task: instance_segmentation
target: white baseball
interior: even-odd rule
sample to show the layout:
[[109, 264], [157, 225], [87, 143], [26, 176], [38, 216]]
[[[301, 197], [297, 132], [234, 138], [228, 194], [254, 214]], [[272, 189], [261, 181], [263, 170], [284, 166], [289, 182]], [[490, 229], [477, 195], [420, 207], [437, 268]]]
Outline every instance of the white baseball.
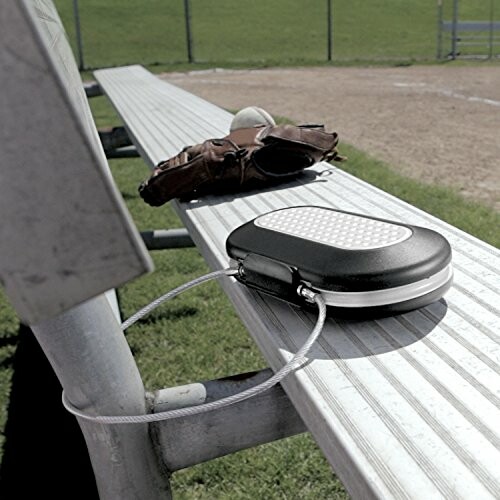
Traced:
[[253, 127], [259, 125], [275, 125], [276, 123], [270, 114], [262, 108], [255, 106], [251, 106], [242, 109], [236, 113], [231, 123], [230, 128], [231, 132], [237, 129]]

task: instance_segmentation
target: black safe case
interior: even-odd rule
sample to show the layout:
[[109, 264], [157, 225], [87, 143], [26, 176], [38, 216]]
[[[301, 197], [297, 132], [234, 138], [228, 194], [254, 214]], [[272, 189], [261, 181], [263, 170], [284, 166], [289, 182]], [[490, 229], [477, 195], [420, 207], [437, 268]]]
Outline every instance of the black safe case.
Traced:
[[264, 214], [235, 229], [227, 238], [226, 249], [229, 257], [239, 265], [238, 280], [250, 287], [287, 301], [303, 306], [306, 302], [296, 292], [302, 284], [322, 293], [330, 310], [340, 315], [357, 316], [398, 313], [424, 306], [440, 298], [452, 283], [451, 248], [447, 240], [440, 234], [430, 229], [328, 208], [312, 206], [299, 206], [281, 209]]

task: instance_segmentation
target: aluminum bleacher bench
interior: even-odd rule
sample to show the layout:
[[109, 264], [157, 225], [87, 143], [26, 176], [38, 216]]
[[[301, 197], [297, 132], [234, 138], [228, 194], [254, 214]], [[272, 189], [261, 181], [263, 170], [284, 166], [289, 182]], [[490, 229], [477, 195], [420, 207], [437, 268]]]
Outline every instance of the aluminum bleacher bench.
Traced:
[[[185, 422], [168, 421], [157, 424], [152, 434], [147, 424], [109, 426], [78, 419], [90, 453], [101, 498], [169, 498], [168, 472], [209, 458], [302, 430], [304, 422], [353, 498], [498, 498], [500, 490], [499, 264], [500, 254], [495, 248], [327, 164], [317, 164], [307, 176], [270, 191], [207, 197], [188, 203], [173, 204], [208, 264], [215, 270], [229, 266], [224, 242], [232, 229], [264, 212], [296, 204], [332, 207], [429, 227], [443, 234], [452, 244], [455, 282], [443, 300], [407, 314], [370, 321], [329, 319], [305, 366], [282, 381], [288, 399], [279, 388], [259, 398], [260, 407], [251, 401]], [[8, 295], [22, 320], [30, 325], [63, 386], [68, 400], [84, 413], [99, 415], [131, 415], [151, 412], [167, 404], [161, 396], [147, 402], [141, 378], [113, 310], [103, 293], [151, 269], [148, 254], [110, 175], [75, 64], [51, 0], [7, 0], [0, 15], [0, 83], [3, 89], [2, 112], [9, 127], [0, 127], [2, 171], [9, 171], [0, 184], [1, 233], [0, 277]], [[96, 71], [96, 79], [119, 113], [138, 151], [151, 166], [187, 145], [228, 133], [231, 114], [154, 76], [139, 65]], [[227, 278], [221, 284], [272, 369], [276, 371], [303, 342], [316, 316], [253, 291]], [[12, 176], [22, 154], [24, 176]], [[81, 193], [93, 192], [92, 205]], [[222, 432], [202, 432], [203, 425]]]
[[[214, 270], [229, 266], [224, 244], [228, 234], [239, 225], [271, 210], [296, 205], [310, 205], [330, 207], [428, 227], [444, 235], [452, 245], [455, 274], [454, 285], [445, 298], [425, 308], [403, 315], [368, 321], [329, 320], [307, 366], [285, 379], [282, 384], [301, 417], [350, 493], [357, 498], [494, 498], [500, 496], [500, 453], [499, 276], [500, 254], [495, 248], [432, 216], [328, 164], [322, 163], [313, 167], [316, 176], [299, 179], [277, 189], [224, 196], [209, 196], [187, 203], [173, 202], [175, 208], [207, 262]], [[175, 154], [185, 146], [228, 134], [232, 114], [156, 77], [140, 65], [95, 71], [95, 76], [103, 92], [109, 97], [143, 158], [151, 166]], [[223, 288], [271, 367], [275, 370], [300, 346], [313, 322], [313, 316], [226, 279]]]

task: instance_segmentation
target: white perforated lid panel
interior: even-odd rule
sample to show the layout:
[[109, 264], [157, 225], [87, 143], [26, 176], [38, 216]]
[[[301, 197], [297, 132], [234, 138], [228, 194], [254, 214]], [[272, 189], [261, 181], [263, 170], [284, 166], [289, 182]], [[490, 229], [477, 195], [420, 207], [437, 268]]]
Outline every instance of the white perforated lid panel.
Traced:
[[285, 209], [272, 212], [259, 217], [254, 222], [256, 226], [334, 247], [351, 250], [364, 250], [385, 247], [399, 243], [409, 238], [412, 232], [409, 228], [396, 224], [347, 213], [338, 212], [320, 207], [303, 206]]

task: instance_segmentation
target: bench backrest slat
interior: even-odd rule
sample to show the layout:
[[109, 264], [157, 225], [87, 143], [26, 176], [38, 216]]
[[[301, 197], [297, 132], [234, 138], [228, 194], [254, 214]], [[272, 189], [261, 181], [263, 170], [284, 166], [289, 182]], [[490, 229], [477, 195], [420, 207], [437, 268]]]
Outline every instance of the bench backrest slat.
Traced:
[[30, 324], [49, 318], [108, 289], [115, 287], [151, 269], [152, 264], [138, 232], [112, 179], [82, 87], [82, 83], [59, 17], [51, 2], [40, 0], [7, 0], [2, 6], [0, 17], [0, 108], [2, 112], [2, 125], [0, 129], [0, 211], [2, 218], [0, 229], [0, 278], [10, 299], [21, 319]]
[[463, 31], [481, 31], [485, 32], [490, 31], [500, 31], [500, 22], [478, 21], [462, 21], [455, 23], [451, 21], [445, 21], [441, 24], [444, 31], [452, 31], [456, 30]]

